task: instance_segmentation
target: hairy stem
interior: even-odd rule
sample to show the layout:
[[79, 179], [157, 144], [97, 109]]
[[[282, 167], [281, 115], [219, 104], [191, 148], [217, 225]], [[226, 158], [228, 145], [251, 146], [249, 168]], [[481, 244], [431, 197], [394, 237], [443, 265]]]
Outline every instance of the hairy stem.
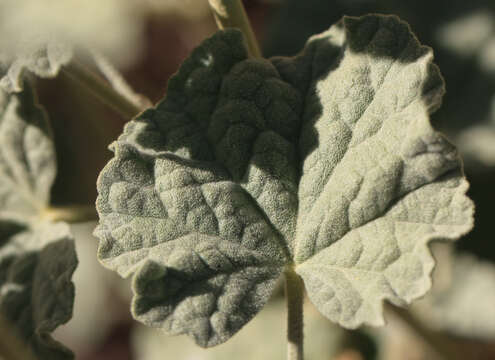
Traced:
[[303, 312], [304, 290], [304, 285], [302, 279], [295, 273], [293, 269], [288, 269], [285, 273], [285, 286], [287, 306], [288, 313], [287, 320], [287, 333], [288, 347], [287, 360], [303, 360]]
[[437, 332], [433, 331], [426, 326], [418, 319], [406, 309], [401, 308], [388, 304], [387, 303], [386, 309], [407, 324], [414, 332], [418, 336], [436, 352], [442, 359], [449, 360], [460, 360], [465, 358], [460, 351], [461, 350], [455, 343]]
[[257, 58], [261, 58], [262, 56], [259, 45], [257, 41], [248, 18], [241, 0], [209, 0], [210, 7], [213, 11], [214, 16], [219, 29], [232, 28], [237, 28], [241, 30], [246, 39], [250, 56]]
[[61, 74], [87, 90], [101, 101], [116, 111], [127, 119], [133, 118], [144, 109], [131, 102], [114, 89], [106, 82], [98, 76], [81, 64], [75, 61], [63, 68]]
[[135, 92], [123, 76], [111, 63], [104, 55], [93, 49], [90, 52], [96, 65], [99, 70], [109, 83], [111, 87], [131, 103], [140, 108], [144, 108], [151, 107], [152, 105], [151, 101], [144, 96]]
[[44, 210], [42, 214], [42, 217], [47, 220], [55, 222], [56, 221], [64, 221], [70, 223], [74, 223], [90, 221], [96, 220], [98, 219], [95, 207], [94, 205], [70, 205], [72, 206], [58, 207], [49, 207]]

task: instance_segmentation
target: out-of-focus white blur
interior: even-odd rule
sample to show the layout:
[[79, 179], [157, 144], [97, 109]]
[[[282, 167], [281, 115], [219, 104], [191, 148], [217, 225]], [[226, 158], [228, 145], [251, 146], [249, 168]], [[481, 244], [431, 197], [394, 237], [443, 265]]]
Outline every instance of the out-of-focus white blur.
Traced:
[[208, 14], [208, 0], [48, 0], [0, 0], [0, 54], [4, 57], [9, 56], [14, 58], [17, 53], [26, 53], [34, 49], [42, 48], [49, 41], [62, 41], [80, 47], [94, 49], [106, 56], [118, 67], [125, 67], [133, 63], [139, 56], [143, 49], [146, 17], [151, 14], [179, 16], [195, 19]]

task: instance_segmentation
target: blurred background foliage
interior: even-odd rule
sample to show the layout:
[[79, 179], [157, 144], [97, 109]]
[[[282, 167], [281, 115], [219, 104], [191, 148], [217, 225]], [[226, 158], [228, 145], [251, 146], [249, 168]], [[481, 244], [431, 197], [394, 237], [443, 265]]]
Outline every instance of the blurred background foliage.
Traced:
[[[466, 174], [471, 184], [470, 195], [476, 203], [476, 225], [473, 232], [458, 242], [455, 249], [445, 247], [435, 251], [439, 263], [435, 275], [437, 280], [431, 294], [413, 308], [415, 313], [435, 330], [447, 335], [469, 359], [495, 359], [495, 243], [492, 228], [495, 204], [495, 2], [491, 0], [417, 0], [413, 1], [367, 0], [245, 0], [245, 5], [265, 56], [297, 54], [310, 35], [323, 31], [343, 16], [376, 13], [396, 14], [407, 21], [422, 43], [434, 48], [435, 59], [445, 78], [447, 90], [443, 105], [432, 118], [433, 124], [458, 146], [464, 158]], [[205, 0], [64, 0], [0, 0], [0, 46], [7, 48], [23, 42], [16, 27], [23, 23], [25, 36], [60, 33], [83, 48], [97, 49], [120, 69], [136, 91], [145, 95], [155, 102], [165, 95], [167, 81], [190, 51], [206, 37], [217, 30]], [[95, 259], [96, 239], [90, 235], [95, 224], [88, 223], [75, 228], [80, 265], [75, 276], [77, 294], [73, 320], [57, 331], [57, 336], [76, 351], [78, 359], [126, 359], [149, 360], [160, 358], [188, 359], [233, 358], [262, 358], [284, 358], [285, 320], [280, 291], [259, 317], [229, 343], [214, 350], [200, 351], [190, 340], [182, 338], [166, 338], [157, 332], [141, 328], [130, 318], [128, 286], [100, 266]], [[51, 117], [58, 151], [59, 176], [52, 191], [55, 204], [93, 204], [96, 196], [95, 181], [99, 172], [112, 155], [106, 148], [120, 133], [126, 121], [103, 106], [82, 89], [75, 88], [62, 77], [52, 80], [38, 80], [40, 102], [45, 105]], [[308, 331], [306, 348], [308, 359], [358, 360], [363, 359], [404, 360], [435, 360], [436, 355], [402, 323], [389, 315], [389, 326], [379, 330], [346, 331], [335, 327], [309, 308], [306, 323]]]

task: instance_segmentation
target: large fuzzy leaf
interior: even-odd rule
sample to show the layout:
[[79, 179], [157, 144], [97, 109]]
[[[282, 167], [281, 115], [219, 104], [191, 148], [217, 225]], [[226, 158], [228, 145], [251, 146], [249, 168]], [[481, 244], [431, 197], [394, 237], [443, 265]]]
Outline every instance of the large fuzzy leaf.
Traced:
[[407, 303], [428, 291], [433, 260], [426, 245], [433, 239], [456, 239], [472, 227], [472, 204], [465, 194], [467, 187], [456, 151], [429, 123], [429, 113], [438, 108], [445, 88], [429, 48], [421, 46], [408, 27], [396, 17], [373, 15], [360, 18], [347, 17], [324, 33], [310, 39], [304, 50], [295, 58], [248, 59], [240, 33], [233, 30], [218, 33], [198, 47], [170, 81], [166, 99], [130, 122], [112, 148], [116, 156], [104, 169], [98, 180], [100, 224], [95, 233], [101, 238], [99, 256], [102, 263], [125, 276], [134, 274], [134, 315], [146, 324], [163, 328], [170, 333], [190, 333], [201, 346], [212, 346], [228, 339], [264, 305], [285, 265], [290, 265], [303, 279], [310, 298], [324, 315], [346, 327], [383, 323], [382, 302], [385, 298], [397, 304]]
[[[72, 310], [74, 295], [74, 288], [71, 278], [77, 264], [73, 240], [67, 224], [42, 222], [28, 227], [0, 220], [0, 230], [2, 237], [2, 245], [0, 249], [0, 310], [5, 317], [14, 327], [16, 334], [27, 344], [38, 359], [72, 359], [74, 354], [50, 337], [50, 333], [61, 324], [67, 322], [72, 316]], [[4, 236], [6, 229], [11, 230], [8, 236]]]
[[71, 317], [74, 294], [74, 289], [71, 278], [77, 264], [73, 241], [67, 224], [53, 223], [43, 220], [43, 212], [49, 203], [50, 189], [56, 172], [55, 154], [50, 130], [45, 113], [36, 103], [32, 89], [26, 85], [23, 92], [10, 95], [0, 91], [0, 312], [14, 328], [14, 332], [25, 342], [36, 357], [40, 359], [72, 359], [72, 353], [51, 338], [50, 333], [59, 325], [68, 321]]

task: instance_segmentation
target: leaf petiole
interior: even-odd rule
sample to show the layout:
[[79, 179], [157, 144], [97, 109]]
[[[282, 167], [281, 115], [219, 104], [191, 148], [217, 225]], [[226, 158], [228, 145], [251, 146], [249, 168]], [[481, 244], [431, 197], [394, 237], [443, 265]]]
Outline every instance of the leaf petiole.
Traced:
[[105, 104], [112, 108], [126, 119], [132, 119], [144, 109], [131, 102], [131, 101], [118, 92], [102, 79], [84, 66], [76, 61], [72, 61], [70, 64], [62, 68], [61, 75], [74, 82], [87, 90]]
[[94, 49], [93, 48], [90, 52], [93, 58], [93, 60], [96, 66], [112, 87], [114, 89], [131, 103], [140, 108], [147, 108], [153, 106], [150, 100], [144, 96], [135, 92], [126, 80], [122, 75], [103, 54]]
[[90, 221], [98, 219], [95, 207], [94, 205], [72, 205], [70, 206], [52, 207], [48, 207], [42, 211], [41, 217], [46, 220], [53, 221], [51, 222], [64, 221], [70, 223], [74, 223]]
[[287, 308], [287, 337], [288, 345], [287, 360], [303, 360], [303, 313], [304, 291], [304, 284], [300, 276], [296, 274], [292, 268], [288, 268], [285, 272], [285, 289]]

